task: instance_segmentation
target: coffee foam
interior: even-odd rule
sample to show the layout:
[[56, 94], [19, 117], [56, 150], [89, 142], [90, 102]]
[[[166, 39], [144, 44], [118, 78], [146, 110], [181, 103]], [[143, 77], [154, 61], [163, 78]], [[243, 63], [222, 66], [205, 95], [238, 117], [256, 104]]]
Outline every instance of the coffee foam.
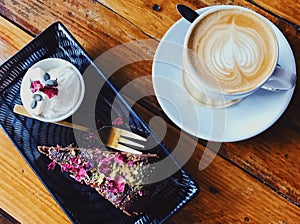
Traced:
[[277, 57], [277, 43], [273, 32], [264, 21], [251, 13], [244, 10], [234, 9], [227, 9], [214, 12], [204, 17], [194, 28], [190, 36], [188, 47], [193, 52], [189, 54], [189, 59], [192, 63], [200, 78], [213, 88], [221, 88], [221, 92], [230, 93], [242, 92], [253, 89], [265, 81], [272, 71], [276, 63]]

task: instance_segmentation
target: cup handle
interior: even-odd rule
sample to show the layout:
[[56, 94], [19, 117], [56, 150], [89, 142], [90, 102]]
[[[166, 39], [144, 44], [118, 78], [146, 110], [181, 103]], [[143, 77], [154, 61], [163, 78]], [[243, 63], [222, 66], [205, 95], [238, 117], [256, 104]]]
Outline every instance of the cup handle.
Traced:
[[294, 87], [296, 83], [296, 74], [288, 70], [284, 69], [279, 65], [277, 65], [274, 72], [268, 80], [261, 88], [266, 89], [264, 90], [275, 91], [288, 90]]

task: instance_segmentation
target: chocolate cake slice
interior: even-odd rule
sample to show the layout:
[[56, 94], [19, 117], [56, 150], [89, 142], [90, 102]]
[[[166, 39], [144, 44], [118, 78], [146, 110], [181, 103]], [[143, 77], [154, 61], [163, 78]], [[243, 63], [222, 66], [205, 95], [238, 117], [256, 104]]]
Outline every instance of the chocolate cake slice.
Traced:
[[54, 169], [55, 165], [58, 164], [63, 172], [69, 173], [72, 178], [79, 182], [87, 185], [95, 189], [106, 199], [111, 202], [114, 206], [118, 208], [128, 215], [137, 215], [143, 213], [147, 203], [149, 194], [149, 190], [147, 182], [147, 177], [151, 171], [148, 165], [158, 159], [158, 156], [154, 154], [143, 154], [139, 155], [120, 152], [115, 152], [103, 150], [98, 148], [92, 149], [72, 147], [72, 145], [64, 148], [59, 146], [53, 147], [41, 146], [37, 147], [40, 152], [48, 156], [52, 161], [48, 166], [49, 169]]

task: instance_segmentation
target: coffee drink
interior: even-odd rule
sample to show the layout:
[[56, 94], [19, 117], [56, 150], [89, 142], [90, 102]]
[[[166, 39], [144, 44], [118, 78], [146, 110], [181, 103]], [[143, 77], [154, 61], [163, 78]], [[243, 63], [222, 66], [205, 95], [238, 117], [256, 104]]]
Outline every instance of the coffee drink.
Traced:
[[220, 92], [227, 94], [234, 94], [249, 91], [256, 88], [266, 81], [273, 71], [277, 63], [278, 49], [276, 37], [273, 31], [266, 21], [251, 11], [233, 7], [226, 8], [213, 11], [205, 15], [192, 29], [187, 41], [188, 54], [187, 55], [187, 60], [193, 68], [193, 75], [195, 80], [199, 79], [211, 88], [220, 90]]

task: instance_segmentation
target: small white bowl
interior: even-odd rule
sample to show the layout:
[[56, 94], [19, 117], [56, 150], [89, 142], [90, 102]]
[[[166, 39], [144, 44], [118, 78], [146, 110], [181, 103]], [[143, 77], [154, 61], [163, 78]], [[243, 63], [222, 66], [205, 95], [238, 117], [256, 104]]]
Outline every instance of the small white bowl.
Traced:
[[[23, 78], [20, 92], [23, 105], [28, 113], [34, 118], [46, 122], [56, 122], [61, 121], [73, 115], [82, 103], [85, 92], [85, 86], [83, 78], [78, 69], [71, 63], [65, 60], [57, 58], [48, 58], [38, 62], [28, 69]], [[35, 81], [40, 81], [42, 87], [33, 93], [32, 83]], [[54, 88], [50, 90], [57, 91], [57, 95], [50, 98], [44, 90], [48, 88]], [[57, 86], [53, 87], [46, 81], [49, 77], [53, 81], [57, 83]], [[46, 73], [50, 74], [46, 79], [44, 75]], [[34, 98], [35, 93], [40, 96]], [[42, 99], [35, 100], [42, 97]]]

